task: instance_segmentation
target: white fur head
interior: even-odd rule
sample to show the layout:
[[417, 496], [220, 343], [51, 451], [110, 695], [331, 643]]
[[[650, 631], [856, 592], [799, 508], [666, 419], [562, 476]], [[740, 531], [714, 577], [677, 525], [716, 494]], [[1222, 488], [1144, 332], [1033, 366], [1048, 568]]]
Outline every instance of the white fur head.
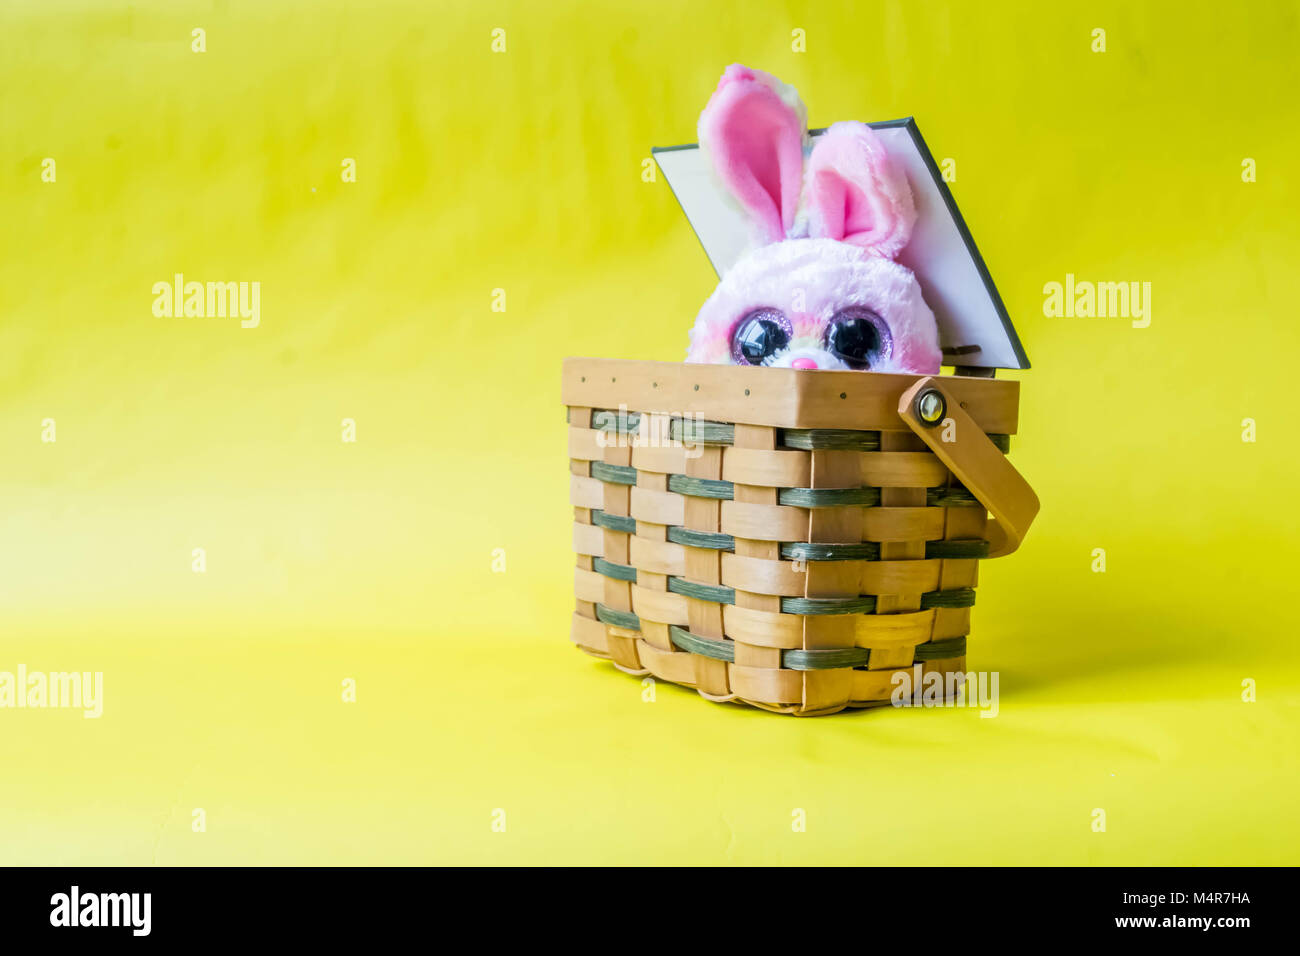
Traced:
[[[692, 332], [687, 362], [761, 364], [778, 367], [833, 369], [861, 368], [893, 372], [939, 372], [940, 354], [935, 320], [911, 271], [890, 260], [864, 254], [857, 247], [829, 239], [791, 239], [758, 248], [731, 268], [701, 309]], [[743, 342], [736, 341], [747, 322], [774, 322], [786, 340], [758, 362], [744, 361]], [[831, 347], [848, 332], [869, 338], [874, 331], [876, 346], [867, 353], [868, 363], [850, 361]]]

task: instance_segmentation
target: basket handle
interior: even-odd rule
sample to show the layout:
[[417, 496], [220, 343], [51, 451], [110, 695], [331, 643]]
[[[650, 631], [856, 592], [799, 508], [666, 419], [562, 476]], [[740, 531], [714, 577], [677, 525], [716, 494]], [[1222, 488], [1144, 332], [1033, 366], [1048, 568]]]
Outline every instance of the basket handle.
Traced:
[[1039, 510], [1039, 501], [1033, 490], [1005, 456], [943, 386], [939, 378], [931, 376], [920, 379], [902, 394], [898, 408], [900, 416], [957, 478], [987, 509], [997, 524], [990, 531], [990, 558], [1009, 554], [1018, 548]]

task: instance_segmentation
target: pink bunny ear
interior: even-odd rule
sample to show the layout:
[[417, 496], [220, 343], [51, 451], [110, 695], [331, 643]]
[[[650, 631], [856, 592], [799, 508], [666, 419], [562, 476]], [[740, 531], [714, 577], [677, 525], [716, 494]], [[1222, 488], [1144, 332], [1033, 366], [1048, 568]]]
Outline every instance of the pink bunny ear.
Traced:
[[796, 92], [767, 73], [733, 63], [726, 70], [699, 120], [699, 139], [721, 181], [754, 220], [761, 241], [774, 242], [783, 239], [794, 223], [801, 188], [806, 112]]
[[811, 208], [810, 231], [814, 237], [830, 238], [861, 246], [869, 253], [886, 258], [893, 258], [907, 245], [916, 216], [912, 195], [905, 174], [892, 159], [880, 139], [870, 127], [858, 122], [841, 122], [833, 125], [818, 139], [809, 159], [808, 197]]

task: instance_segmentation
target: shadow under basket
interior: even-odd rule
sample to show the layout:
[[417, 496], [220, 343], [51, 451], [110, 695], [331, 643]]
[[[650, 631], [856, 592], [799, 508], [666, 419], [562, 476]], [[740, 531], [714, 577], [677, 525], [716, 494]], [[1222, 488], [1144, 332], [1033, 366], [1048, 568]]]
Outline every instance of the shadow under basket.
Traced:
[[626, 671], [688, 686], [712, 701], [735, 701], [776, 712], [809, 716], [889, 703], [905, 670], [918, 696], [917, 676], [936, 672], [950, 695], [966, 673], [966, 645], [980, 559], [1015, 551], [1039, 507], [1035, 495], [1005, 457], [1017, 424], [1019, 382], [960, 376], [927, 376], [571, 358], [564, 362], [562, 398], [568, 409], [576, 604], [571, 634], [579, 648]]

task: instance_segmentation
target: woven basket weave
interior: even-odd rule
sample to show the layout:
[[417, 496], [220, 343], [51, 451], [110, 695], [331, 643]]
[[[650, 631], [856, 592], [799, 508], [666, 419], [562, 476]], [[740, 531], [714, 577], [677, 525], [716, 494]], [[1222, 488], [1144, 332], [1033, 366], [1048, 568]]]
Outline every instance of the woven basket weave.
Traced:
[[[577, 605], [570, 632], [577, 646], [625, 671], [691, 686], [710, 700], [741, 702], [772, 711], [810, 716], [890, 702], [897, 670], [942, 673], [949, 689], [963, 674], [979, 558], [1014, 551], [1038, 504], [1003, 455], [1016, 428], [1019, 383], [986, 379], [571, 359], [564, 366], [563, 401], [568, 407]], [[922, 423], [910, 409], [920, 388], [945, 398], [942, 422]]]

